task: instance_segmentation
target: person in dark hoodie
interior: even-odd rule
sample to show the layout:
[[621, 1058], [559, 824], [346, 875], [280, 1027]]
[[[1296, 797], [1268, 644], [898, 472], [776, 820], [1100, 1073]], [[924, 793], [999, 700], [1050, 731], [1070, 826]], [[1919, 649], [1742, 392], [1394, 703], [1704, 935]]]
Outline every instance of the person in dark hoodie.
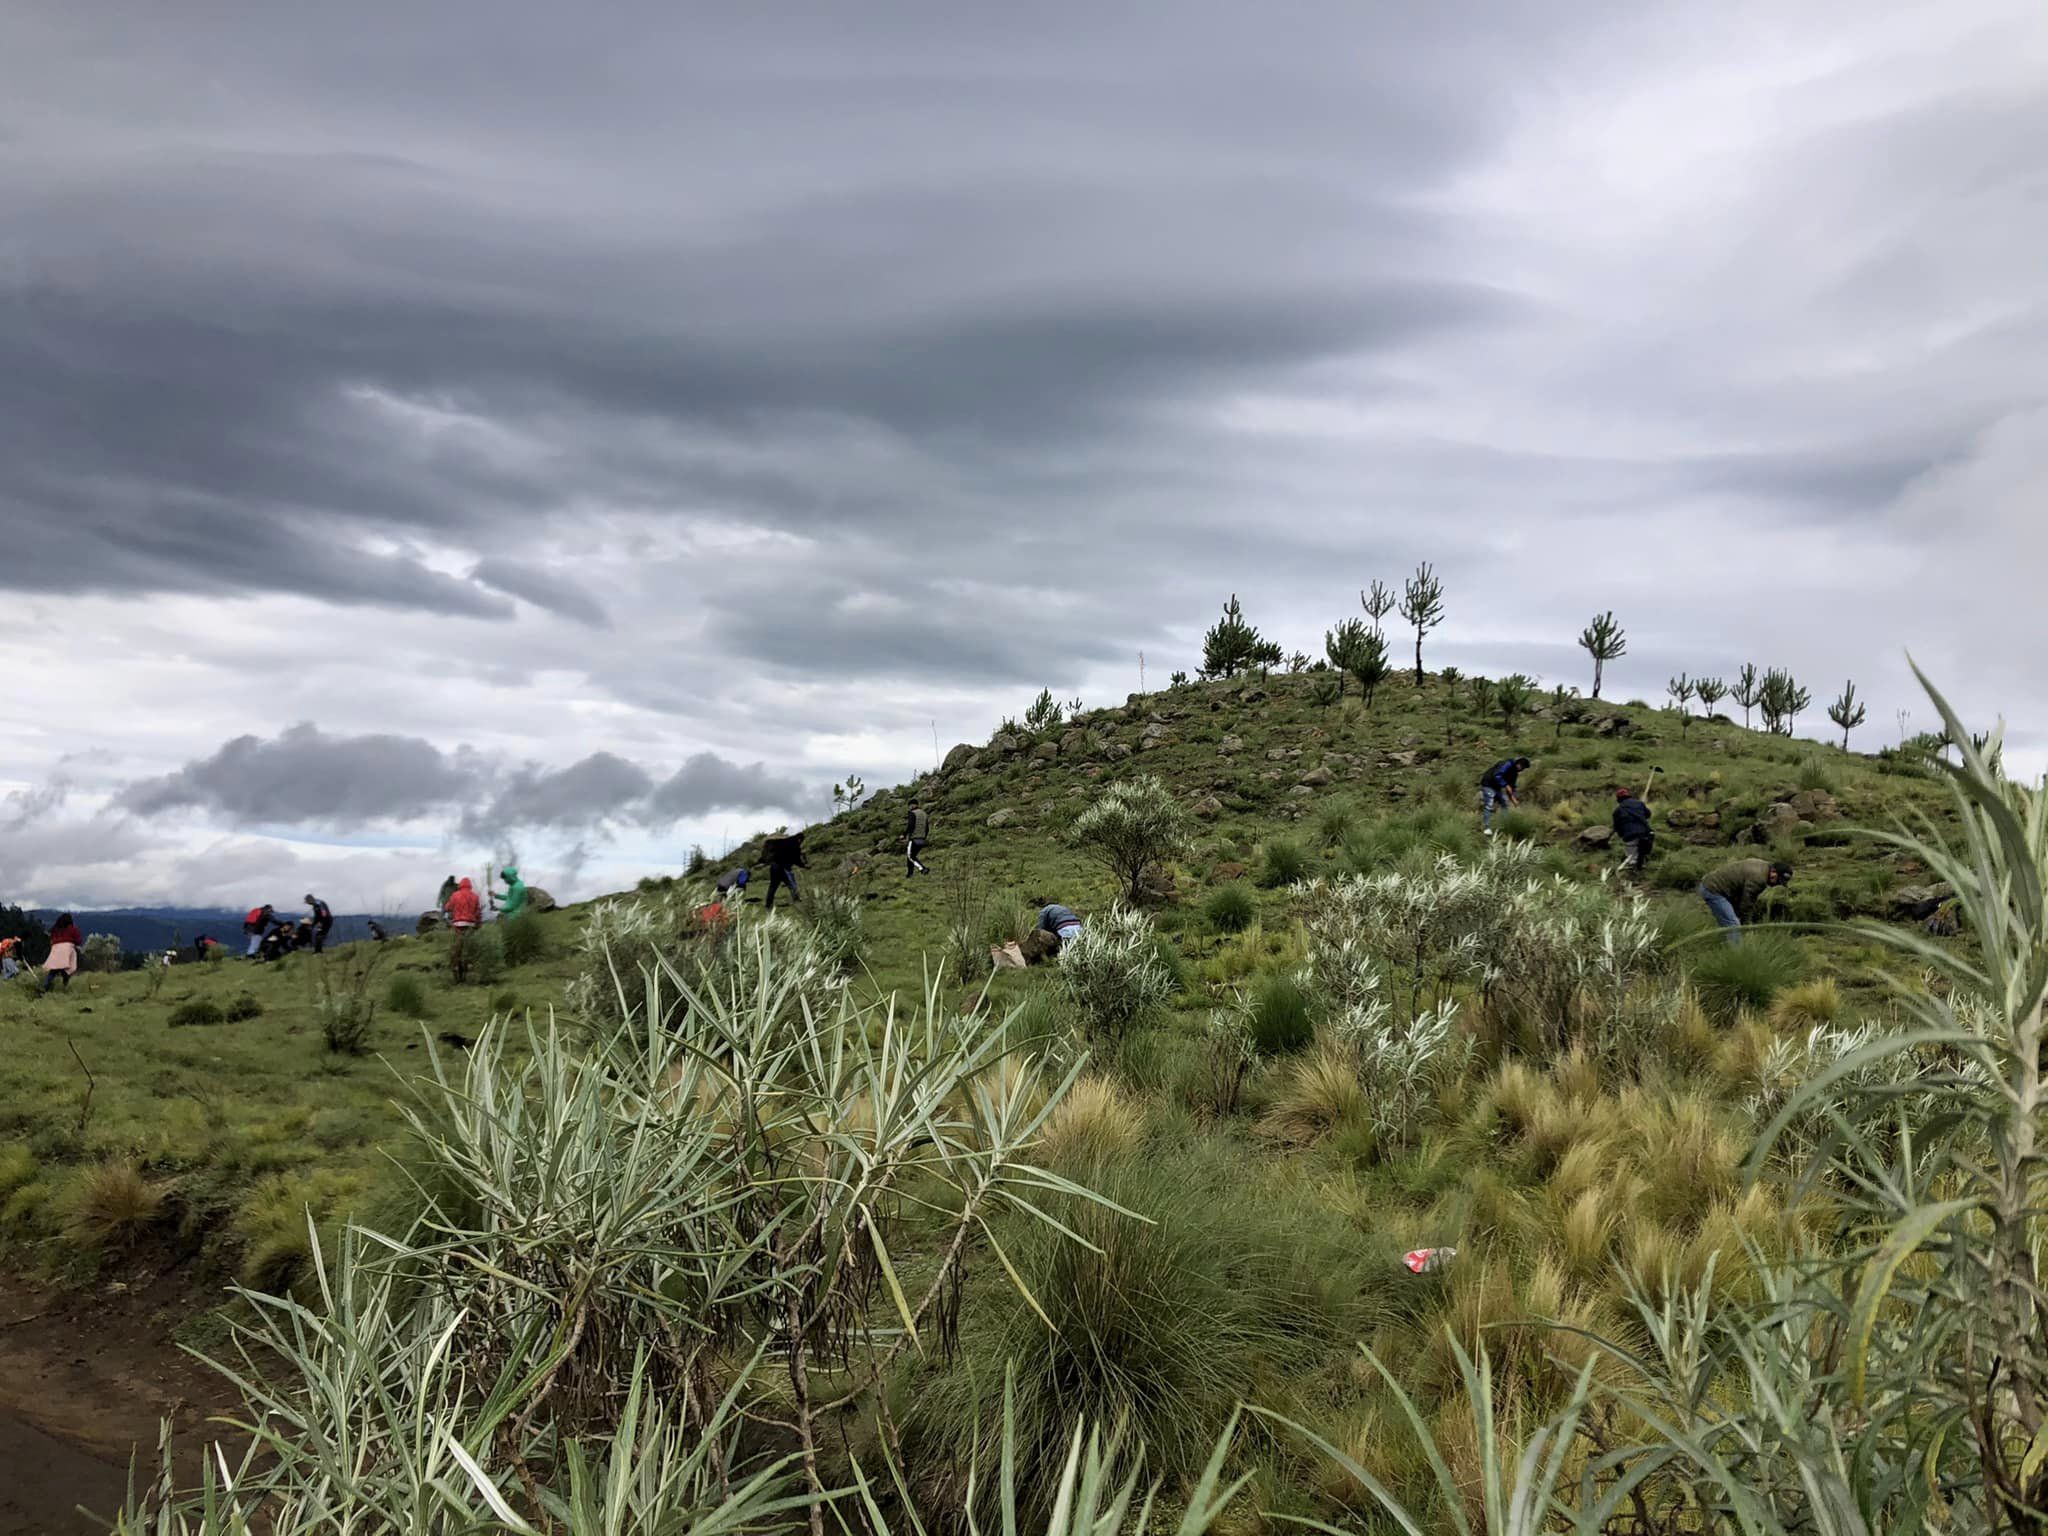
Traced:
[[1480, 781], [1483, 835], [1491, 836], [1493, 815], [1496, 806], [1511, 807], [1519, 805], [1517, 786], [1520, 772], [1531, 767], [1531, 760], [1525, 756], [1500, 760], [1490, 768]]
[[1622, 787], [1616, 789], [1616, 805], [1612, 819], [1613, 831], [1629, 853], [1625, 867], [1632, 872], [1640, 872], [1645, 869], [1653, 849], [1654, 839], [1649, 809], [1634, 791]]
[[247, 943], [245, 952], [246, 958], [256, 958], [274, 916], [274, 907], [267, 903], [246, 913], [242, 928]]
[[333, 915], [328, 904], [308, 892], [304, 898], [308, 907], [312, 928], [311, 942], [314, 954], [323, 953], [325, 943], [334, 923]]
[[930, 872], [917, 856], [927, 845], [930, 829], [929, 813], [913, 798], [908, 811], [904, 833], [906, 844], [907, 878]]
[[800, 904], [801, 898], [795, 875], [796, 868], [808, 867], [803, 848], [803, 832], [781, 833], [764, 841], [763, 852], [769, 866], [769, 875], [765, 906], [772, 912], [779, 887], [786, 886], [792, 901]]

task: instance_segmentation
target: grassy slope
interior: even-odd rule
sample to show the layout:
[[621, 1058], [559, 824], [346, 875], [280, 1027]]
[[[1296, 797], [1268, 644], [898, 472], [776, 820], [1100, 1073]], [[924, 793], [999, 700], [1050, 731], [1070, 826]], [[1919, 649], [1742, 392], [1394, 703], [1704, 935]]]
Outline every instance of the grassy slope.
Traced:
[[[1110, 877], [1061, 843], [1059, 831], [1101, 783], [1126, 772], [1155, 772], [1190, 800], [1218, 800], [1158, 919], [1184, 957], [1187, 986], [1171, 1013], [1099, 1064], [1122, 1081], [1057, 1154], [1137, 1204], [1179, 1202], [1252, 1245], [1179, 1300], [1186, 1318], [1211, 1324], [1248, 1295], [1274, 1316], [1241, 1318], [1243, 1374], [1210, 1385], [1298, 1409], [1342, 1442], [1366, 1447], [1392, 1412], [1350, 1350], [1363, 1338], [1424, 1386], [1449, 1374], [1439, 1332], [1535, 1312], [1599, 1320], [1614, 1299], [1600, 1278], [1611, 1262], [1695, 1265], [1741, 1230], [1787, 1229], [1792, 1218], [1736, 1189], [1744, 1068], [1769, 1026], [1711, 1030], [1695, 1017], [1630, 1081], [1602, 1081], [1582, 1063], [1508, 1067], [1461, 1085], [1414, 1146], [1392, 1155], [1340, 1134], [1304, 1146], [1261, 1123], [1296, 1081], [1287, 1062], [1255, 1073], [1237, 1115], [1206, 1114], [1202, 1024], [1209, 1008], [1287, 946], [1287, 891], [1257, 889], [1261, 928], [1251, 940], [1215, 933], [1200, 912], [1207, 891], [1258, 868], [1268, 842], [1299, 840], [1316, 872], [1345, 868], [1340, 825], [1437, 806], [1454, 839], [1476, 820], [1475, 781], [1487, 762], [1516, 748], [1535, 758], [1520, 829], [1550, 845], [1555, 866], [1590, 877], [1616, 860], [1575, 847], [1580, 828], [1605, 823], [1614, 783], [1659, 768], [1654, 798], [1663, 848], [1652, 882], [1676, 929], [1701, 926], [1691, 885], [1736, 850], [1722, 844], [1773, 803], [1824, 777], [1844, 813], [1779, 850], [1800, 866], [1788, 917], [1809, 921], [1882, 909], [1885, 892], [1916, 874], [1846, 827], [1886, 823], [1907, 803], [1938, 807], [1930, 785], [1833, 749], [1624, 705], [1635, 730], [1621, 739], [1537, 718], [1510, 738], [1434, 679], [1423, 694], [1391, 682], [1369, 716], [1354, 699], [1327, 713], [1309, 702], [1309, 678], [1179, 689], [1091, 715], [1055, 758], [982, 750], [972, 767], [926, 780], [935, 876], [906, 882], [895, 842], [906, 798], [893, 791], [811, 834], [812, 883], [863, 895], [867, 987], [916, 991], [935, 973], [951, 998], [963, 995], [943, 958], [963, 873], [988, 897], [985, 938], [1017, 930], [1046, 898], [1093, 910], [1112, 897]], [[0, 1254], [16, 1266], [78, 1274], [104, 1258], [75, 1218], [95, 1205], [98, 1170], [134, 1166], [165, 1210], [150, 1233], [262, 1281], [292, 1252], [303, 1203], [327, 1215], [361, 1206], [392, 1181], [385, 1149], [400, 1145], [392, 1102], [442, 1030], [473, 1034], [492, 1013], [559, 1001], [584, 907], [542, 917], [547, 954], [486, 986], [453, 986], [441, 938], [394, 940], [375, 988], [411, 975], [429, 991], [424, 1024], [380, 1012], [366, 1056], [337, 1057], [324, 1050], [313, 1000], [313, 960], [174, 968], [152, 999], [144, 975], [82, 977], [68, 998], [0, 992]], [[1839, 978], [1848, 1016], [1876, 1009], [1871, 946], [1837, 931], [1801, 936], [1812, 965]], [[245, 991], [264, 1005], [261, 1018], [210, 1027], [167, 1028], [176, 1004]], [[965, 1348], [998, 1351], [1020, 1315], [985, 1271]], [[1408, 1245], [1445, 1240], [1468, 1250], [1454, 1276], [1389, 1282], [1392, 1256]], [[940, 1466], [963, 1375], [916, 1381], [904, 1387], [932, 1405], [920, 1430]], [[1273, 1497], [1315, 1507], [1299, 1468], [1273, 1470]], [[1021, 1000], [1045, 984], [1041, 972], [997, 976], [996, 1001]], [[95, 1073], [91, 1109], [80, 1126], [82, 1078], [67, 1039]], [[1317, 1275], [1312, 1297], [1286, 1290], [1293, 1272]], [[1127, 1154], [1123, 1168], [1099, 1165], [1102, 1146]], [[1318, 768], [1331, 782], [1295, 793]]]

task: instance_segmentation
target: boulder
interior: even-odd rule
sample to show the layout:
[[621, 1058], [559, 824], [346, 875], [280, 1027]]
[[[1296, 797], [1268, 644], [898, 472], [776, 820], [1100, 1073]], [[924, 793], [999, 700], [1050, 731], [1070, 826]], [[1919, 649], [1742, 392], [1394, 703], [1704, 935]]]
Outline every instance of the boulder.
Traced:
[[1222, 813], [1223, 805], [1219, 798], [1213, 795], [1207, 795], [1193, 802], [1190, 808], [1194, 815], [1206, 820], [1213, 820]]
[[543, 913], [555, 910], [558, 904], [546, 889], [529, 885], [527, 909], [535, 913]]
[[1241, 737], [1234, 735], [1226, 735], [1219, 744], [1218, 750], [1220, 755], [1230, 755], [1240, 752], [1244, 749], [1244, 743]]
[[956, 773], [968, 766], [977, 751], [971, 744], [963, 743], [957, 745], [946, 754], [942, 766], [942, 771], [946, 773]]
[[1384, 758], [1386, 765], [1403, 768], [1412, 768], [1418, 765], [1420, 753], [1414, 750], [1389, 751]]
[[1288, 756], [1288, 749], [1281, 747], [1268, 748], [1265, 754], [1266, 762], [1281, 762], [1286, 760]]
[[1074, 755], [1090, 751], [1096, 748], [1100, 743], [1091, 729], [1075, 728], [1069, 730], [1060, 738], [1059, 749], [1062, 754]]
[[1120, 742], [1110, 742], [1104, 746], [1102, 754], [1107, 761], [1116, 762], [1128, 759], [1132, 754], [1132, 748], [1127, 744]]
[[1014, 809], [1002, 808], [991, 814], [986, 821], [986, 825], [990, 828], [1002, 828], [1013, 824], [1019, 819], [1018, 814]]
[[1811, 829], [1811, 824], [1788, 803], [1779, 803], [1768, 808], [1751, 828], [1750, 839], [1755, 844], [1768, 844], [1781, 837], [1794, 836]]
[[1061, 752], [1058, 743], [1051, 740], [1044, 740], [1036, 744], [1031, 750], [1030, 756], [1035, 760], [1042, 761], [1049, 761], [1056, 760]]
[[1581, 830], [1574, 839], [1576, 847], [1588, 851], [1596, 851], [1608, 848], [1613, 844], [1615, 835], [1611, 827], [1599, 826], [1590, 826]]
[[1000, 732], [989, 742], [990, 750], [1003, 755], [1013, 755], [1024, 750], [1025, 742], [1018, 736], [1008, 732]]
[[1908, 885], [1893, 891], [1888, 899], [1888, 911], [1895, 920], [1925, 920], [1935, 915], [1940, 908], [1954, 896], [1953, 888], [1945, 882], [1926, 885]]
[[1635, 730], [1635, 724], [1628, 716], [1618, 714], [1604, 717], [1595, 723], [1595, 734], [1604, 737], [1630, 736]]
[[1269, 696], [1267, 690], [1262, 687], [1250, 688], [1242, 694], [1242, 703], [1253, 705], [1266, 702]]
[[1298, 784], [1290, 789], [1289, 794], [1294, 797], [1312, 797], [1316, 792], [1314, 788], [1305, 784]]
[[1333, 775], [1327, 766], [1319, 766], [1303, 774], [1298, 781], [1299, 786], [1312, 789], [1327, 786], [1333, 782]]
[[1818, 822], [1840, 818], [1840, 812], [1832, 795], [1820, 790], [1804, 790], [1792, 796], [1787, 803], [1800, 819], [1811, 822]]
[[1141, 740], [1149, 742], [1166, 738], [1171, 734], [1169, 726], [1163, 721], [1156, 719], [1147, 725], [1142, 733]]
[[416, 935], [425, 935], [438, 929], [441, 925], [441, 914], [436, 911], [425, 911], [420, 914], [416, 924]]

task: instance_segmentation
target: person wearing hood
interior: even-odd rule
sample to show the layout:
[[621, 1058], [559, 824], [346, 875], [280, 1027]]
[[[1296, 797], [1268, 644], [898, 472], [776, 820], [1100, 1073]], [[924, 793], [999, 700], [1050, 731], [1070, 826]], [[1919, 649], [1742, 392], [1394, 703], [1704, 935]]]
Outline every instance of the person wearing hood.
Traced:
[[506, 883], [505, 891], [493, 894], [500, 917], [507, 920], [519, 916], [526, 908], [528, 901], [528, 891], [516, 866], [508, 865], [499, 872]]
[[1619, 786], [1615, 791], [1616, 805], [1612, 818], [1613, 833], [1629, 852], [1625, 868], [1632, 872], [1643, 872], [1653, 849], [1654, 839], [1649, 808], [1635, 792]]
[[14, 955], [20, 942], [17, 937], [0, 938], [0, 980], [10, 980], [19, 974], [19, 965]]
[[304, 898], [309, 910], [312, 929], [311, 939], [313, 952], [317, 955], [324, 952], [324, 945], [335, 921], [329, 905], [309, 892]]
[[247, 943], [245, 957], [256, 958], [274, 916], [274, 908], [268, 903], [249, 911], [245, 916], [242, 928]]
[[480, 924], [482, 919], [482, 901], [468, 878], [463, 877], [449, 896], [445, 907], [453, 934], [451, 953], [451, 965], [456, 979], [459, 983], [466, 978], [467, 945], [469, 936]]
[[452, 874], [444, 880], [439, 890], [435, 905], [435, 910], [445, 913], [450, 899], [458, 886], [458, 878]]
[[41, 992], [48, 993], [60, 976], [63, 980], [67, 991], [70, 981], [79, 968], [83, 937], [71, 914], [63, 913], [50, 931], [50, 949], [43, 966], [44, 976]]

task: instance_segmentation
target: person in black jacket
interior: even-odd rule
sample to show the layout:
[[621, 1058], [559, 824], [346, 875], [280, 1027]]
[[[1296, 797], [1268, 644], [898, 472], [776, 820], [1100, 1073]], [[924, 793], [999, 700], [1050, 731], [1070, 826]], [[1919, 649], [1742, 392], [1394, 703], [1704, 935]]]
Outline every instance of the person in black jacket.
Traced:
[[793, 902], [802, 902], [794, 870], [808, 865], [802, 846], [803, 833], [781, 834], [767, 839], [762, 847], [769, 866], [769, 877], [765, 906], [772, 911], [779, 886], [786, 886]]
[[1519, 773], [1532, 765], [1527, 756], [1500, 760], [1490, 768], [1480, 781], [1483, 835], [1492, 836], [1492, 819], [1496, 806], [1512, 807], [1519, 804], [1517, 789]]
[[906, 843], [907, 878], [930, 871], [917, 857], [927, 844], [930, 827], [928, 812], [914, 799], [908, 810], [904, 834]]
[[308, 892], [304, 898], [309, 910], [312, 930], [311, 935], [311, 946], [315, 954], [323, 953], [325, 943], [333, 925], [334, 919], [328, 904]]
[[1625, 867], [1630, 871], [1639, 872], [1645, 869], [1653, 848], [1654, 839], [1649, 809], [1636, 793], [1624, 787], [1616, 789], [1616, 806], [1612, 819], [1613, 831], [1629, 852]]

